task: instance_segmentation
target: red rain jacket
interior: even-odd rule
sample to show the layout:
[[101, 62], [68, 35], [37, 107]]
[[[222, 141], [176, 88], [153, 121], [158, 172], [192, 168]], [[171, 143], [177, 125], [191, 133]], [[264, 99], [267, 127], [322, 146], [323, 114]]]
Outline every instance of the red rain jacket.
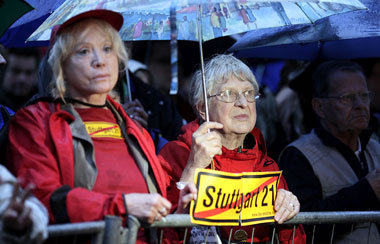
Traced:
[[[121, 192], [114, 195], [109, 195], [79, 187], [74, 187], [74, 158], [72, 134], [69, 126], [74, 119], [73, 115], [66, 111], [61, 109], [61, 104], [42, 101], [21, 109], [17, 112], [11, 122], [9, 133], [9, 144], [7, 152], [7, 162], [12, 162], [8, 166], [17, 176], [22, 178], [25, 184], [32, 182], [36, 187], [34, 191], [35, 196], [49, 209], [50, 222], [80, 222], [101, 220], [106, 215], [114, 215], [126, 218], [126, 212], [123, 197]], [[120, 105], [108, 97], [108, 99], [125, 121], [127, 134], [135, 138], [149, 161], [158, 185], [158, 191], [163, 197], [167, 197], [168, 178], [161, 165], [160, 159], [156, 156], [154, 144], [148, 132], [130, 119]], [[54, 202], [52, 196], [56, 197]]]
[[[265, 142], [262, 134], [256, 127], [251, 131], [252, 138], [255, 142], [253, 148], [249, 149], [241, 149], [241, 153], [237, 149], [229, 150], [222, 146], [222, 155], [218, 155], [214, 156], [215, 168], [217, 170], [234, 173], [247, 172], [280, 171], [274, 160], [267, 156]], [[171, 180], [171, 186], [168, 191], [169, 200], [175, 205], [178, 198], [179, 191], [176, 189], [175, 184], [180, 178], [183, 170], [187, 162], [190, 152], [192, 140], [192, 135], [199, 127], [199, 121], [196, 120], [182, 127], [183, 134], [180, 135], [176, 141], [172, 141], [165, 145], [160, 152], [160, 156], [164, 157], [166, 161], [170, 164], [170, 170], [173, 177]], [[254, 234], [254, 242], [262, 242], [270, 240], [272, 227], [270, 226], [256, 226]], [[281, 243], [292, 243], [292, 226], [284, 226], [279, 226], [279, 238]], [[306, 243], [306, 237], [302, 226], [297, 226], [294, 243]], [[228, 240], [230, 227], [220, 227], [222, 238]], [[251, 238], [252, 226], [246, 226], [244, 227], [234, 227], [234, 231], [243, 229], [248, 233], [248, 237]], [[278, 188], [287, 189], [286, 181], [281, 177]]]

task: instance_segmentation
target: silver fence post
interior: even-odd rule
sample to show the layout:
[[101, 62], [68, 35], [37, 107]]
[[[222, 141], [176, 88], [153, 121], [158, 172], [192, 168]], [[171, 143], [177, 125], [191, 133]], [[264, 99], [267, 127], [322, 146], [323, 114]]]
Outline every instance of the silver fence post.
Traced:
[[327, 224], [350, 223], [373, 222], [380, 222], [380, 211], [338, 211], [336, 212], [301, 212], [297, 214], [294, 218], [285, 222], [284, 224]]
[[127, 224], [128, 228], [128, 232], [125, 244], [134, 244], [136, 243], [138, 231], [141, 226], [141, 224], [138, 219], [134, 216], [130, 215], [128, 215]]
[[103, 240], [103, 244], [119, 244], [120, 242], [120, 229], [122, 221], [123, 220], [119, 217], [115, 216], [107, 215], [104, 220], [105, 222], [104, 236]]
[[66, 236], [71, 236], [91, 234], [93, 235], [91, 242], [93, 244], [98, 244], [102, 243], [104, 230], [105, 228], [105, 222], [103, 221], [93, 221], [95, 222], [75, 223], [71, 223], [59, 224], [49, 225], [48, 227], [49, 239], [54, 238], [58, 238]]
[[102, 242], [104, 238], [104, 234], [105, 228], [103, 228], [103, 229], [96, 233], [95, 233], [91, 239], [91, 244], [102, 244]]

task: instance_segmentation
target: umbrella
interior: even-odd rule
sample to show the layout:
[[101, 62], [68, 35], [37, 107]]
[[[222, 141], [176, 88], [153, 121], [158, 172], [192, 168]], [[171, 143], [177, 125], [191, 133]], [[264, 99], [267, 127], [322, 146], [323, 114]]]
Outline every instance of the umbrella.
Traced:
[[109, 9], [120, 12], [124, 18], [124, 24], [120, 32], [123, 40], [171, 40], [170, 24], [172, 17], [170, 10], [175, 10], [176, 26], [178, 33], [177, 39], [198, 41], [198, 31], [197, 18], [201, 11], [201, 21], [202, 35], [201, 40], [205, 41], [219, 37], [244, 32], [248, 30], [307, 23], [311, 23], [321, 18], [335, 14], [366, 8], [357, 0], [289, 0], [285, 1], [277, 0], [181, 0], [174, 1], [160, 0], [107, 0], [99, 1], [77, 0], [69, 0], [64, 3], [30, 36], [29, 41], [49, 40], [52, 26], [62, 23], [69, 18], [82, 12], [99, 8]]
[[[49, 41], [43, 42], [31, 42], [25, 43], [26, 39], [31, 35], [33, 31], [37, 29], [50, 14], [66, 0], [57, 0], [53, 1], [49, 0], [42, 0], [10, 1], [7, 2], [12, 2], [13, 5], [18, 2], [25, 2], [31, 6], [33, 9], [25, 14], [15, 22], [5, 31], [3, 35], [0, 35], [0, 42], [6, 47], [13, 47], [36, 46], [47, 46]], [[11, 11], [8, 11], [8, 13], [16, 13], [15, 9], [20, 10], [20, 7], [13, 7]], [[4, 16], [1, 13], [0, 16]]]
[[26, 13], [32, 10], [33, 9], [29, 4], [24, 1], [20, 0], [1, 0], [0, 3], [0, 14], [1, 18], [0, 27], [0, 36], [19, 18]]
[[379, 23], [380, 15], [380, 1], [376, 0], [361, 0], [367, 6], [369, 10], [358, 11], [342, 14], [338, 16], [332, 16], [321, 20], [312, 25], [305, 25], [268, 29], [260, 31], [252, 31], [247, 33], [232, 46], [228, 51], [233, 52], [237, 57], [254, 58], [266, 58], [289, 59], [314, 60], [318, 58], [323, 59], [348, 59], [359, 58], [380, 57], [380, 27]]
[[[84, 0], [68, 0], [59, 7], [28, 39], [33, 41], [48, 40], [53, 26], [62, 23], [71, 17], [85, 11], [101, 8], [120, 12], [124, 18], [124, 24], [120, 30], [120, 34], [123, 40], [171, 40], [172, 48], [172, 72], [176, 74], [176, 51], [176, 39], [198, 41], [200, 46], [201, 66], [203, 71], [203, 63], [202, 42], [219, 37], [243, 32], [253, 29], [307, 23], [311, 23], [318, 19], [334, 14], [365, 8], [358, 0], [290, 0], [286, 1], [274, 0], [176, 0], [169, 1], [165, 0], [117, 0], [90, 1]], [[178, 88], [176, 75], [172, 77], [172, 86]], [[207, 99], [205, 99], [206, 118], [208, 122], [208, 112]], [[206, 89], [204, 84], [204, 96], [206, 96]]]

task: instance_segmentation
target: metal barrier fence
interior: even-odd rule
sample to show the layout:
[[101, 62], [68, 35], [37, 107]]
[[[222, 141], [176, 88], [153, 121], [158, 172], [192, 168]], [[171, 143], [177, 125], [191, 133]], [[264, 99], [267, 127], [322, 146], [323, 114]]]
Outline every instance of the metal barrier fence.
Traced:
[[[121, 218], [114, 216], [107, 216], [104, 221], [69, 224], [50, 225], [48, 228], [49, 234], [49, 240], [59, 239], [60, 237], [69, 236], [74, 237], [81, 235], [91, 234], [91, 244], [132, 244], [136, 242], [138, 230], [141, 228], [164, 228], [168, 227], [177, 228], [186, 228], [185, 233], [185, 240], [187, 233], [187, 227], [198, 226], [190, 222], [190, 216], [181, 214], [179, 215], [168, 215], [160, 221], [149, 226], [142, 224], [135, 216], [129, 216], [127, 223], [128, 228], [123, 228]], [[360, 211], [356, 212], [302, 212], [284, 224], [289, 225], [293, 225], [293, 230], [295, 230], [295, 225], [300, 224], [309, 225], [313, 225], [313, 231], [310, 243], [314, 243], [315, 227], [321, 224], [332, 224], [331, 229], [330, 243], [333, 243], [336, 224], [351, 224], [351, 230], [352, 232], [355, 224], [368, 222], [373, 223], [380, 223], [380, 211]], [[275, 224], [271, 224], [273, 227], [273, 233], [271, 243], [274, 243]], [[368, 238], [361, 243], [369, 243], [369, 235]], [[159, 235], [162, 242], [162, 230]], [[76, 243], [76, 239], [74, 238], [72, 243]], [[371, 229], [369, 228], [368, 235]]]

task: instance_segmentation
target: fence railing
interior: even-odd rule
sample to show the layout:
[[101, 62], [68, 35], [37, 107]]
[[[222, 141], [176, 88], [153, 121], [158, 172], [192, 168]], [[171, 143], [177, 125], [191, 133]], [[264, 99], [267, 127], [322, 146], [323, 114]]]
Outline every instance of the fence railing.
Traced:
[[[128, 228], [123, 228], [121, 218], [114, 216], [107, 216], [104, 221], [91, 222], [67, 224], [51, 225], [48, 227], [49, 235], [49, 239], [57, 239], [64, 236], [74, 236], [91, 234], [91, 243], [96, 244], [132, 244], [136, 242], [138, 232], [140, 228], [167, 228], [165, 227], [175, 228], [192, 227], [198, 225], [191, 223], [189, 215], [180, 214], [178, 215], [168, 215], [160, 221], [148, 226], [147, 224], [141, 223], [135, 216], [129, 216], [127, 223]], [[335, 224], [355, 224], [367, 222], [374, 223], [380, 223], [380, 211], [356, 211], [354, 212], [302, 212], [300, 213], [292, 219], [284, 223], [287, 225], [294, 225], [301, 224], [314, 226], [313, 235], [311, 238], [311, 243], [313, 243], [314, 239], [315, 226], [322, 224], [332, 224], [331, 231], [330, 243], [333, 243], [335, 227]], [[363, 240], [363, 243], [369, 243], [369, 236], [367, 241]], [[270, 224], [275, 228], [276, 224]], [[162, 239], [162, 231], [160, 235]], [[187, 228], [184, 232], [187, 233]]]

